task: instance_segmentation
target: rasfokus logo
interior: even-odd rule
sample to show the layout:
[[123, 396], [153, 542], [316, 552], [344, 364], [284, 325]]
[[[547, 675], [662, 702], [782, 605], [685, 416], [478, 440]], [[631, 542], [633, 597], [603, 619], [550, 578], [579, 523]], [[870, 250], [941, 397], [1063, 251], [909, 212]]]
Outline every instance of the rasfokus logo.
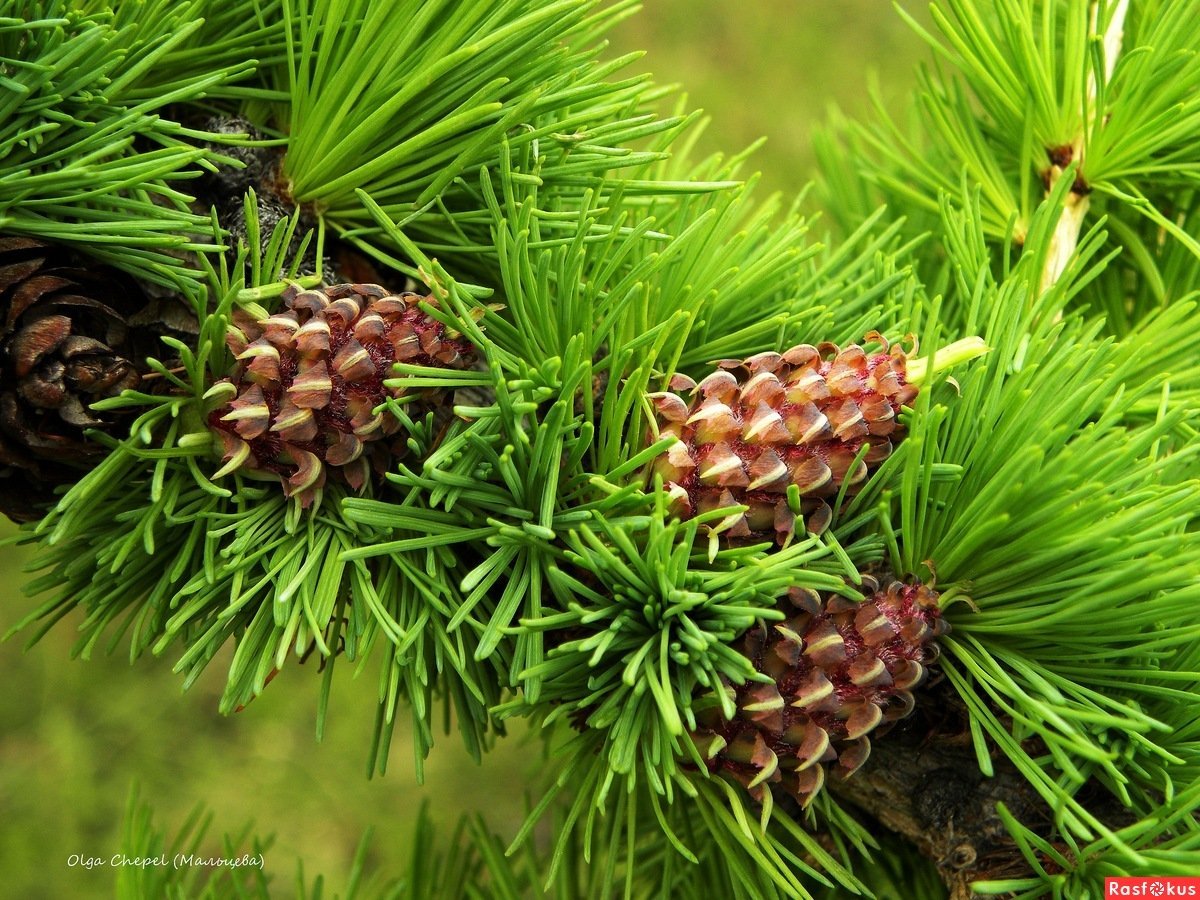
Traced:
[[1200, 877], [1113, 877], [1105, 879], [1105, 898], [1200, 898]]

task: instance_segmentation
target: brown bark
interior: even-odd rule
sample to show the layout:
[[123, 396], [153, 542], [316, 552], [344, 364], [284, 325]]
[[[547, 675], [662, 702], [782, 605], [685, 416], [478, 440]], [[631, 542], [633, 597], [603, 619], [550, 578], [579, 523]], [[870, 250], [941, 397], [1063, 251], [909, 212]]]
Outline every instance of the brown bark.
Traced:
[[1001, 755], [993, 757], [994, 775], [989, 778], [981, 774], [966, 723], [966, 711], [952, 689], [944, 683], [924, 693], [916, 714], [873, 743], [871, 757], [865, 766], [848, 779], [830, 779], [829, 787], [839, 798], [853, 804], [883, 826], [906, 839], [935, 864], [953, 900], [970, 900], [970, 883], [986, 878], [1018, 877], [1030, 873], [996, 812], [996, 804], [1001, 801], [1018, 820], [1049, 835], [1051, 826], [1044, 803], [1017, 769]]

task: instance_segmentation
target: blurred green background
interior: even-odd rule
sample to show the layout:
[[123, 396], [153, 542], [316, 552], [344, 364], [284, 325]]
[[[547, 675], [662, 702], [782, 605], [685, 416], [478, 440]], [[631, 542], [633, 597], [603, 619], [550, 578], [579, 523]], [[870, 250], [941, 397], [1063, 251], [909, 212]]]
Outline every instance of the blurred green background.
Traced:
[[[335, 887], [342, 885], [355, 847], [367, 824], [377, 828], [369, 864], [393, 874], [402, 871], [416, 809], [427, 798], [447, 827], [465, 810], [483, 810], [497, 831], [510, 837], [522, 816], [525, 785], [537, 755], [514, 735], [478, 766], [458, 747], [456, 736], [445, 737], [428, 762], [424, 787], [415, 780], [405, 726], [398, 727], [388, 775], [368, 781], [366, 773], [376, 690], [372, 670], [355, 682], [347, 665], [336, 680], [325, 741], [315, 743], [316, 665], [292, 667], [244, 712], [227, 718], [216, 714], [223, 660], [216, 660], [198, 686], [181, 695], [181, 678], [171, 672], [172, 658], [129, 663], [123, 654], [74, 662], [69, 657], [75, 618], [59, 624], [41, 643], [23, 653], [23, 635], [0, 644], [0, 894], [28, 899], [109, 896], [114, 872], [67, 867], [71, 853], [107, 858], [117, 851], [126, 797], [135, 779], [162, 823], [174, 829], [200, 800], [214, 811], [217, 830], [235, 830], [251, 819], [277, 839], [266, 860], [279, 897], [292, 893], [296, 859], [304, 858], [306, 873], [325, 872]], [[712, 119], [701, 148], [736, 152], [763, 134], [769, 142], [754, 158], [768, 188], [791, 193], [803, 186], [811, 172], [810, 130], [833, 103], [853, 115], [869, 115], [868, 74], [875, 71], [888, 96], [906, 91], [924, 47], [885, 0], [650, 0], [647, 10], [621, 25], [612, 40], [614, 53], [642, 49], [648, 54], [633, 67], [686, 87], [692, 107], [703, 108]], [[19, 547], [0, 547], [0, 634], [8, 630], [33, 604], [19, 592], [24, 555]], [[0, 537], [14, 531], [0, 524]]]

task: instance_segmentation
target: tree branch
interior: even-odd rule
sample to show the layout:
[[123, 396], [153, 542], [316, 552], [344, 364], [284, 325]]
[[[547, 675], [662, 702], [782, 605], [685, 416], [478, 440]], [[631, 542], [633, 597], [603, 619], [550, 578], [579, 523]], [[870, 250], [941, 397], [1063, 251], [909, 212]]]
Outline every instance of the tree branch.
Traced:
[[[1077, 180], [1068, 196], [1051, 240], [1051, 247], [1040, 279], [1040, 293], [1044, 294], [1059, 280], [1074, 253], [1089, 205], [1086, 183], [1081, 174], [1086, 152], [1086, 135], [1092, 132], [1097, 125], [1099, 113], [1097, 106], [1098, 86], [1094, 70], [1089, 72], [1085, 108], [1087, 122], [1074, 142], [1061, 148], [1050, 148], [1052, 164], [1047, 177], [1047, 196], [1051, 193], [1072, 161], [1078, 160]], [[1105, 82], [1110, 80], [1120, 53], [1129, 0], [1118, 0], [1103, 34]], [[1092, 3], [1089, 34], [1093, 37], [1099, 34], [1101, 3]]]
[[[886, 735], [872, 742], [871, 756], [866, 765], [850, 777], [829, 779], [830, 790], [909, 842], [934, 863], [953, 900], [973, 900], [972, 882], [1029, 876], [1029, 867], [996, 810], [1001, 802], [1014, 817], [1068, 854], [1068, 846], [1057, 841], [1053, 819], [1045, 802], [1015, 766], [1001, 752], [992, 754], [993, 775], [987, 778], [980, 772], [969, 729], [967, 709], [949, 683], [943, 682], [925, 691], [913, 716], [900, 722]], [[1112, 796], [1092, 783], [1080, 790], [1099, 818], [1117, 829], [1131, 823], [1134, 818]], [[1041, 860], [1048, 872], [1055, 869], [1052, 859]]]

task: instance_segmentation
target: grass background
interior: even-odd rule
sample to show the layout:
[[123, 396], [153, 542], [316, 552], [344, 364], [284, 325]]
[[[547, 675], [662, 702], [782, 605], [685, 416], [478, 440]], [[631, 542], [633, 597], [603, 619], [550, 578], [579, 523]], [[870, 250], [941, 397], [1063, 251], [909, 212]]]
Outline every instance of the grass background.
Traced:
[[[368, 781], [366, 771], [376, 689], [372, 670], [354, 681], [347, 666], [336, 681], [324, 743], [314, 742], [316, 666], [293, 667], [246, 711], [226, 718], [216, 714], [222, 659], [185, 695], [168, 659], [129, 662], [122, 654], [72, 662], [71, 618], [25, 653], [21, 635], [0, 645], [0, 894], [28, 899], [110, 896], [114, 871], [67, 866], [70, 854], [108, 858], [118, 850], [125, 801], [135, 780], [161, 822], [175, 828], [201, 800], [213, 810], [217, 830], [236, 830], [253, 817], [261, 833], [274, 833], [277, 841], [265, 859], [279, 897], [291, 894], [297, 858], [309, 873], [325, 872], [335, 888], [342, 885], [355, 847], [367, 824], [377, 828], [369, 864], [392, 874], [403, 870], [414, 812], [426, 798], [449, 828], [461, 811], [483, 810], [495, 830], [510, 837], [523, 815], [525, 784], [538, 755], [511, 736], [478, 766], [458, 747], [455, 736], [445, 737], [428, 762], [423, 787], [414, 778], [406, 729], [398, 726], [388, 775]], [[692, 105], [713, 117], [701, 147], [736, 151], [764, 134], [769, 141], [755, 158], [767, 188], [793, 194], [803, 186], [812, 170], [811, 129], [833, 103], [853, 115], [869, 115], [868, 74], [874, 70], [889, 96], [907, 90], [923, 47], [885, 0], [650, 0], [647, 10], [623, 24], [613, 37], [613, 51], [648, 50], [636, 68], [654, 72], [660, 81], [685, 85]], [[0, 634], [32, 606], [19, 592], [24, 555], [18, 547], [0, 547]], [[13, 531], [0, 524], [0, 538]]]

